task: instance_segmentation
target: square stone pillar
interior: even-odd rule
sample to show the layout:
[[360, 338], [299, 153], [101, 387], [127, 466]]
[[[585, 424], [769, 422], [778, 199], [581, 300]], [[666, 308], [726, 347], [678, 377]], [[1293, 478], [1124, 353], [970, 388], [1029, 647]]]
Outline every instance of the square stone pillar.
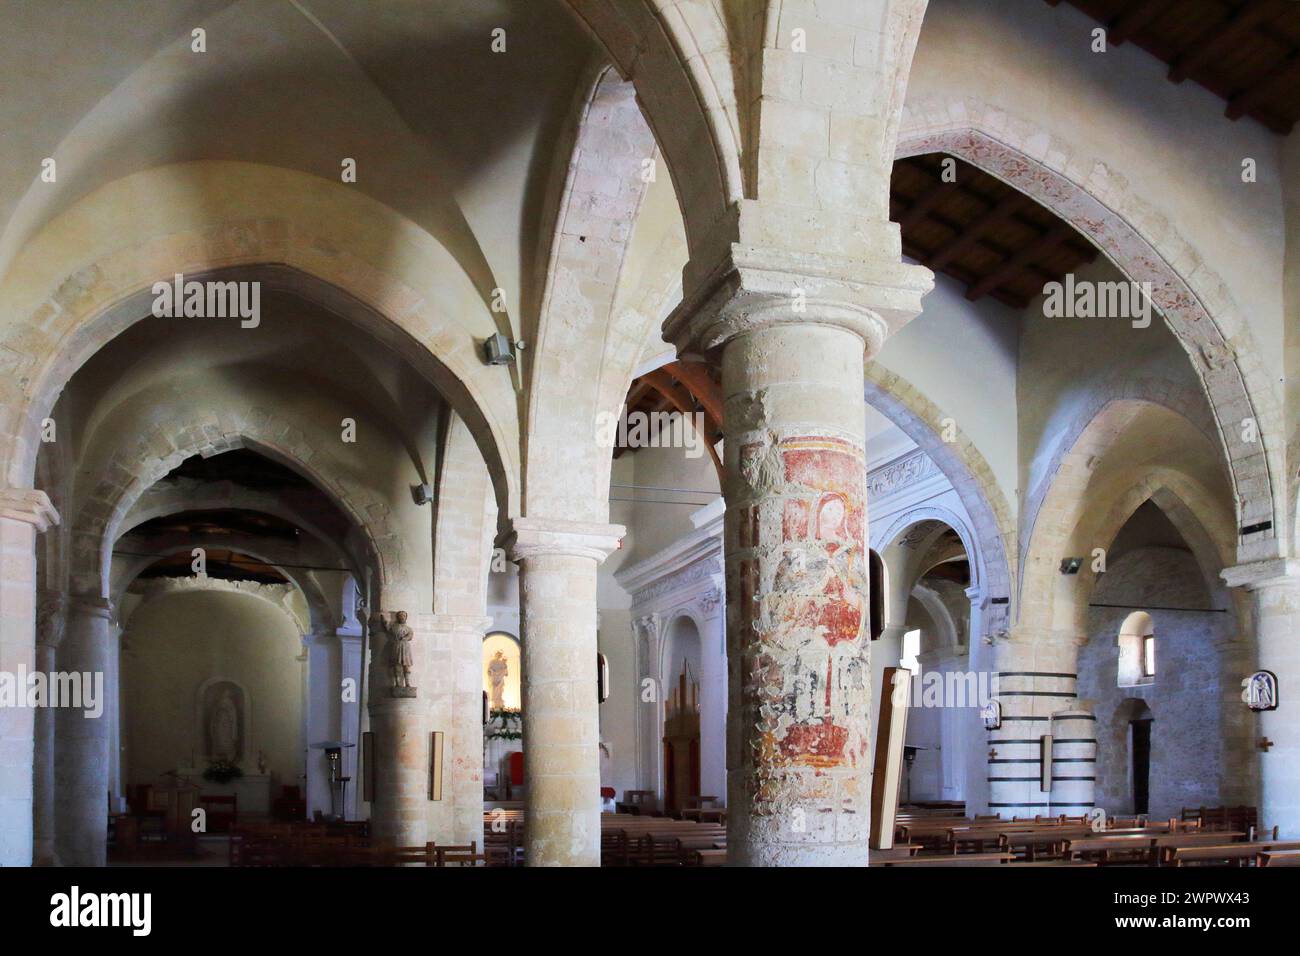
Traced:
[[484, 636], [492, 621], [486, 616], [434, 613], [427, 622], [430, 641], [429, 691], [431, 700], [431, 730], [444, 733], [444, 767], [442, 800], [429, 802], [428, 838], [439, 843], [465, 845], [471, 842], [483, 847], [483, 791], [482, 648]]
[[[1280, 838], [1300, 839], [1300, 696], [1300, 567], [1300, 559], [1274, 559], [1226, 568], [1221, 575], [1228, 586], [1248, 589], [1253, 599], [1256, 668], [1273, 672], [1277, 679], [1277, 709], [1256, 712], [1259, 779], [1259, 818], [1261, 829], [1278, 826]], [[1251, 675], [1241, 672], [1240, 678], [1243, 682]], [[1244, 699], [1237, 706], [1248, 707]], [[1268, 740], [1266, 748], [1258, 742]]]
[[[420, 846], [428, 841], [427, 810], [429, 769], [428, 692], [418, 687], [393, 688], [389, 675], [390, 628], [394, 626], [394, 613], [371, 615], [370, 635], [374, 642], [368, 696], [370, 730], [374, 735], [373, 768], [362, 770], [374, 774], [374, 798], [371, 804], [371, 830], [376, 843], [393, 846]], [[414, 652], [417, 664], [411, 674], [417, 674], [421, 655], [427, 655], [427, 641], [416, 639]], [[408, 626], [416, 622], [408, 619]]]
[[[0, 671], [16, 677], [31, 673], [36, 667], [36, 571], [35, 536], [58, 522], [58, 516], [45, 493], [33, 490], [0, 490]], [[33, 861], [33, 773], [35, 714], [30, 706], [0, 707], [0, 866], [29, 866]]]
[[511, 558], [521, 565], [522, 705], [525, 762], [526, 860], [529, 866], [600, 866], [599, 725], [597, 690], [597, 567], [616, 548], [626, 530], [620, 526], [521, 517], [514, 520], [510, 544]]

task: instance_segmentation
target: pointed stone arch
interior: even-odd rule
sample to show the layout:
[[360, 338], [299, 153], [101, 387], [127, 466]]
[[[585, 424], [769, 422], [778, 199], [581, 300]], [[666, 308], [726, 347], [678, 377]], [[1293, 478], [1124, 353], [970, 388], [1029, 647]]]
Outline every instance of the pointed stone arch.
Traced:
[[[937, 152], [953, 154], [1006, 182], [1054, 212], [1097, 246], [1130, 281], [1152, 283], [1152, 300], [1186, 351], [1207, 396], [1216, 436], [1229, 467], [1239, 527], [1269, 523], [1269, 527], [1239, 540], [1239, 560], [1258, 560], [1285, 551], [1288, 540], [1283, 428], [1280, 408], [1252, 336], [1227, 286], [1196, 250], [1170, 228], [1170, 220], [1082, 148], [985, 102], [969, 98], [950, 101], [910, 103], [906, 106], [896, 154], [901, 157]], [[1249, 418], [1258, 422], [1258, 442], [1244, 441], [1242, 423]]]

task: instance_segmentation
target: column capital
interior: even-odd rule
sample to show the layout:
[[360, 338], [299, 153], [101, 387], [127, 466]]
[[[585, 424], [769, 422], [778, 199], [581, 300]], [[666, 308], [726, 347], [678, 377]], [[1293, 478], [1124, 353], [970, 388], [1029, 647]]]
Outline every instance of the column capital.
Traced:
[[1300, 560], [1292, 558], [1273, 558], [1224, 568], [1219, 575], [1228, 587], [1241, 587], [1251, 591], [1277, 586], [1293, 586], [1300, 587]]
[[33, 525], [37, 533], [42, 533], [50, 527], [59, 523], [60, 517], [46, 493], [35, 489], [0, 489], [0, 518], [20, 521]]
[[888, 337], [921, 312], [921, 297], [934, 286], [930, 270], [893, 259], [849, 259], [814, 253], [731, 243], [711, 268], [700, 270], [680, 303], [664, 323], [663, 337], [677, 346], [679, 353], [708, 353], [744, 332], [785, 324], [833, 326], [853, 333], [864, 341], [867, 358], [875, 355]]
[[97, 594], [91, 593], [74, 593], [68, 595], [68, 607], [70, 612], [100, 617], [110, 620], [114, 618], [115, 608], [112, 601]]
[[512, 561], [520, 562], [541, 556], [559, 556], [588, 557], [600, 563], [618, 547], [627, 530], [624, 526], [618, 525], [525, 517], [514, 518], [511, 524], [512, 530], [507, 541], [507, 550]]

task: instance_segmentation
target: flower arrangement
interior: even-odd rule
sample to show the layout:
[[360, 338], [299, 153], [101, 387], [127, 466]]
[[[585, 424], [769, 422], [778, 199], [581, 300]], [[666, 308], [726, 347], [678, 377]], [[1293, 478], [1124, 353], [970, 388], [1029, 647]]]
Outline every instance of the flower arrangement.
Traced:
[[241, 777], [245, 774], [236, 762], [223, 758], [219, 758], [209, 762], [208, 768], [201, 774], [205, 780], [219, 784], [224, 784]]
[[501, 708], [491, 710], [488, 725], [491, 729], [485, 738], [492, 739], [518, 740], [522, 739], [522, 719], [520, 710]]

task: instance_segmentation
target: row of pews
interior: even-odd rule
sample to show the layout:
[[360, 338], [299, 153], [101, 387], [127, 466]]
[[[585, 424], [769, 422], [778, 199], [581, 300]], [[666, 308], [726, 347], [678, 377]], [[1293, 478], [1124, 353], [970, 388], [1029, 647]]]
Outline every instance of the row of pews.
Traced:
[[385, 845], [372, 840], [366, 823], [321, 824], [297, 822], [289, 823], [241, 825], [230, 833], [229, 860], [231, 867], [370, 867], [423, 866], [436, 867], [506, 865], [505, 860], [494, 857], [487, 847], [481, 854], [475, 842], [464, 845], [438, 845], [434, 843], [408, 847]]
[[[1153, 866], [1300, 866], [1300, 841], [1278, 841], [1275, 828], [1271, 836], [1258, 836], [1250, 808], [1199, 808], [1167, 821], [1150, 821], [1144, 818], [1111, 818], [1106, 829], [1095, 830], [1084, 816], [1002, 820], [995, 816], [969, 818], [951, 811], [911, 810], [897, 815], [894, 848], [872, 852], [873, 866], [982, 866], [1008, 864], [1046, 866], [1138, 865]], [[1234, 824], [1245, 824], [1248, 829], [1230, 829]]]
[[677, 819], [614, 813], [601, 816], [601, 866], [722, 866], [726, 858], [726, 822], [695, 819]]

